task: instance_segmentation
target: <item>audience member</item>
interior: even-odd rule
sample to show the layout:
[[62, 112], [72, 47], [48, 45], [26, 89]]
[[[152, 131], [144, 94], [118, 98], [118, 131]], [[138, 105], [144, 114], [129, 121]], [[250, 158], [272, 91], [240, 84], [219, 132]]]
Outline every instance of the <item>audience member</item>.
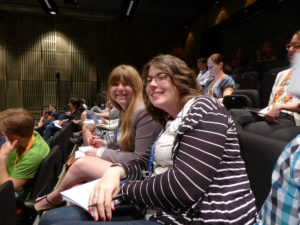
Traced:
[[207, 94], [217, 98], [222, 102], [224, 96], [232, 94], [235, 88], [235, 83], [231, 76], [225, 74], [223, 70], [224, 63], [224, 59], [223, 55], [219, 54], [212, 54], [208, 59], [207, 63], [210, 76], [209, 80], [204, 88], [205, 95], [206, 94]]
[[81, 114], [84, 110], [84, 108], [82, 106], [82, 100], [76, 97], [73, 97], [69, 99], [68, 104], [70, 111], [62, 115], [60, 115], [58, 121], [56, 120], [52, 122], [46, 127], [43, 138], [47, 141], [54, 133], [60, 129], [59, 126], [62, 126], [64, 122], [68, 122], [74, 120], [80, 119]]
[[[141, 205], [150, 206], [153, 213], [149, 221], [144, 220], [136, 221], [125, 221], [121, 218], [113, 218], [116, 222], [112, 222], [107, 224], [152, 224], [189, 224], [193, 222], [201, 224], [250, 224], [254, 222], [256, 212], [255, 201], [248, 180], [243, 160], [241, 156], [235, 127], [230, 115], [221, 103], [210, 96], [201, 96], [199, 84], [195, 78], [194, 73], [184, 62], [174, 56], [166, 55], [159, 55], [146, 64], [143, 70], [145, 99], [147, 108], [153, 118], [165, 126], [165, 131], [160, 135], [147, 153], [136, 160], [121, 164], [114, 164], [108, 169], [94, 188], [89, 199], [89, 204], [96, 204], [96, 207], [91, 207], [96, 222], [99, 218], [104, 221], [112, 219], [112, 211], [115, 207], [111, 197], [119, 193], [127, 194], [123, 199]], [[70, 224], [75, 225], [96, 224], [93, 222], [84, 222], [83, 220], [94, 219], [77, 206], [71, 206], [51, 210], [40, 220], [41, 225], [50, 224], [63, 225]], [[125, 178], [131, 181], [120, 186], [120, 181]]]
[[142, 81], [138, 73], [133, 67], [126, 65], [120, 65], [113, 69], [110, 75], [108, 85], [108, 98], [112, 105], [121, 112], [121, 119], [119, 133], [118, 144], [120, 151], [103, 146], [103, 140], [93, 139], [93, 145], [99, 145], [97, 149], [92, 147], [90, 151], [86, 152], [89, 156], [76, 160], [74, 164], [69, 169], [64, 179], [58, 188], [50, 194], [39, 199], [35, 206], [37, 210], [52, 208], [55, 205], [59, 204], [62, 200], [60, 192], [73, 186], [80, 183], [100, 178], [105, 171], [112, 165], [112, 162], [124, 162], [138, 158], [147, 150], [155, 138], [161, 130], [161, 126], [150, 117], [146, 112], [142, 96]]
[[277, 58], [275, 51], [272, 47], [270, 43], [271, 42], [265, 41], [262, 45], [260, 50], [257, 50], [257, 62], [262, 63], [267, 63], [275, 61]]
[[[263, 115], [259, 116], [255, 113], [251, 112], [248, 110], [239, 110], [235, 109], [231, 110], [231, 112], [236, 122], [238, 128], [242, 128], [249, 131], [264, 135], [270, 134], [272, 132], [279, 129], [287, 127], [300, 126], [300, 116], [298, 106], [300, 102], [299, 98], [293, 95], [289, 94], [287, 90], [290, 82], [290, 78], [292, 73], [292, 69], [288, 69], [278, 73], [270, 97], [268, 106], [267, 106], [264, 111], [267, 112]], [[293, 36], [287, 48], [289, 60], [292, 61], [294, 53], [300, 51], [300, 31], [297, 31]]]
[[278, 159], [273, 171], [272, 176], [272, 184], [270, 193], [262, 207], [259, 214], [259, 218], [256, 224], [259, 225], [280, 224], [295, 225], [299, 224], [300, 218], [299, 210], [300, 206], [300, 181], [299, 177], [300, 171], [300, 135], [299, 135], [291, 141], [284, 149]]
[[59, 112], [57, 111], [57, 107], [53, 104], [49, 104], [48, 109], [48, 110], [52, 112], [51, 115], [55, 121], [56, 120], [59, 118]]
[[207, 68], [207, 59], [205, 58], [200, 58], [197, 60], [197, 64], [199, 71], [197, 78], [198, 81], [201, 86], [204, 87], [208, 81], [210, 77], [209, 74], [209, 72]]
[[0, 184], [2, 184], [8, 180], [12, 180], [15, 189], [19, 194], [20, 199], [26, 200], [30, 195], [30, 184], [29, 180], [33, 178], [38, 169], [41, 162], [48, 154], [50, 150], [48, 145], [34, 129], [34, 118], [26, 109], [20, 108], [16, 108], [12, 109], [8, 109], [0, 113], [0, 130], [3, 136], [5, 136], [5, 143], [1, 146], [0, 153]]
[[38, 132], [39, 132], [40, 135], [43, 136], [45, 130], [48, 125], [54, 120], [52, 116], [53, 112], [47, 109], [43, 111], [43, 114], [40, 119], [37, 126], [36, 125], [34, 129]]
[[230, 64], [230, 68], [233, 72], [234, 71], [238, 68], [246, 67], [248, 62], [247, 54], [246, 53], [245, 49], [240, 47], [241, 48], [237, 48], [234, 55], [231, 60]]

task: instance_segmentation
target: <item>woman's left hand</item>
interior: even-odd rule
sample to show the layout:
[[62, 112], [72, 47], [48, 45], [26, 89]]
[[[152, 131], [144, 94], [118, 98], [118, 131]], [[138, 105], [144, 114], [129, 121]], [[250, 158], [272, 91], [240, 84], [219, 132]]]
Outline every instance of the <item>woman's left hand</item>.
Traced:
[[89, 211], [92, 211], [94, 215], [94, 221], [98, 221], [100, 217], [102, 221], [110, 221], [112, 217], [112, 212], [115, 208], [114, 203], [114, 201], [112, 201], [112, 197], [118, 194], [120, 190], [120, 181], [124, 175], [124, 169], [121, 167], [110, 167], [105, 173], [102, 177], [100, 181], [95, 185], [90, 195], [89, 200], [89, 205], [97, 205], [89, 208]]

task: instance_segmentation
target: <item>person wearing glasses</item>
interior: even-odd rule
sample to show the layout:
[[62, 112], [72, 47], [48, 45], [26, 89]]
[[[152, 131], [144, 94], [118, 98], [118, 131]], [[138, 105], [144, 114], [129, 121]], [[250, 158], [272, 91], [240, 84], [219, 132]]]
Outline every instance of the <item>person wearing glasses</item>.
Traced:
[[[153, 58], [143, 68], [144, 90], [144, 97], [147, 110], [153, 118], [165, 127], [149, 150], [141, 158], [121, 164], [113, 164], [105, 173], [100, 181], [96, 183], [89, 197], [90, 213], [92, 211], [93, 217], [77, 206], [64, 207], [48, 211], [41, 219], [40, 225], [52, 224], [61, 225], [94, 225], [96, 221], [112, 221], [104, 223], [110, 225], [127, 225], [140, 224], [147, 225], [170, 224], [253, 224], [256, 213], [255, 201], [250, 186], [241, 154], [234, 123], [230, 115], [221, 102], [211, 96], [201, 94], [200, 86], [192, 69], [184, 62], [178, 58], [170, 55], [160, 55]], [[133, 218], [125, 217], [115, 216], [119, 209], [112, 200], [112, 196], [123, 196], [122, 200], [142, 206], [146, 206], [147, 210], [146, 215], [147, 220], [143, 218], [137, 221]], [[120, 183], [124, 179], [129, 181]]]
[[76, 160], [69, 169], [59, 186], [52, 192], [36, 200], [34, 207], [36, 211], [43, 211], [57, 206], [62, 203], [61, 191], [71, 188], [75, 185], [100, 178], [105, 171], [114, 163], [120, 163], [132, 160], [138, 158], [145, 153], [162, 128], [146, 111], [143, 101], [143, 96], [142, 92], [143, 86], [142, 80], [137, 70], [133, 67], [129, 65], [119, 65], [111, 71], [108, 82], [108, 99], [114, 107], [120, 111], [120, 120], [118, 128], [112, 141], [105, 141], [97, 136], [93, 135], [90, 140], [90, 148], [84, 153], [88, 156]]
[[[273, 132], [279, 129], [289, 127], [300, 126], [300, 121], [299, 106], [300, 100], [298, 97], [288, 93], [288, 87], [290, 83], [290, 79], [293, 72], [292, 67], [283, 71], [279, 72], [274, 83], [270, 97], [268, 105], [263, 111], [263, 113], [258, 115], [247, 110], [237, 110], [233, 109], [231, 112], [237, 124], [237, 128], [242, 128], [249, 131], [264, 135], [269, 135]], [[300, 30], [293, 34], [292, 38], [289, 44], [285, 45], [288, 52], [288, 58], [291, 63], [296, 52], [300, 52]]]
[[204, 87], [204, 91], [206, 95], [207, 94], [217, 98], [222, 102], [223, 101], [223, 97], [227, 95], [231, 95], [236, 87], [235, 82], [231, 76], [225, 74], [223, 70], [224, 62], [224, 56], [220, 54], [216, 53], [218, 54], [213, 54], [208, 58], [207, 65], [209, 72], [210, 76], [209, 80]]

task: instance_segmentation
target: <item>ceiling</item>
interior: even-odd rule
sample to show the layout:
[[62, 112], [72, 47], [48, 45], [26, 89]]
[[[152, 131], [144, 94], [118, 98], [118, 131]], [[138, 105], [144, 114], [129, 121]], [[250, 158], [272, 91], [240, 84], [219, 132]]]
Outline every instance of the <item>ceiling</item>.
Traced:
[[[208, 10], [215, 1], [216, 0], [134, 0], [137, 7], [133, 7], [132, 14], [130, 17], [124, 18], [129, 4], [130, 0], [54, 0], [59, 10], [60, 15], [69, 16], [76, 18], [93, 20], [112, 21], [125, 21], [138, 24], [143, 24], [162, 25], [166, 24], [171, 25], [181, 25], [183, 26], [190, 22], [204, 11]], [[36, 13], [45, 13], [42, 9], [39, 1], [46, 1], [44, 0], [0, 0], [0, 11]], [[72, 1], [78, 2], [78, 4], [71, 4]]]

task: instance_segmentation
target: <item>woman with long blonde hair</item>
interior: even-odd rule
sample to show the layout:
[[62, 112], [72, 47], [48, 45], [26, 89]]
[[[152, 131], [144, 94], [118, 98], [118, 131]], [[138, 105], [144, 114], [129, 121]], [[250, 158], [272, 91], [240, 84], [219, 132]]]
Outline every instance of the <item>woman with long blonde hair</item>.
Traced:
[[[88, 156], [79, 159], [71, 166], [59, 187], [51, 193], [36, 200], [35, 209], [38, 211], [49, 209], [61, 203], [62, 199], [60, 195], [61, 191], [69, 188], [77, 184], [100, 178], [105, 171], [112, 165], [112, 162], [119, 162], [121, 163], [138, 158], [147, 150], [155, 138], [161, 130], [161, 126], [150, 117], [146, 112], [142, 95], [143, 85], [139, 74], [136, 69], [128, 65], [120, 65], [113, 69], [109, 76], [108, 87], [108, 99], [114, 107], [115, 107], [121, 112], [121, 116], [117, 141], [117, 144], [112, 145], [109, 142], [106, 147], [103, 142], [96, 142], [97, 138], [93, 135], [91, 142], [97, 143], [99, 148], [93, 148], [88, 152]], [[111, 146], [115, 147], [119, 145], [119, 149], [112, 149]]]

